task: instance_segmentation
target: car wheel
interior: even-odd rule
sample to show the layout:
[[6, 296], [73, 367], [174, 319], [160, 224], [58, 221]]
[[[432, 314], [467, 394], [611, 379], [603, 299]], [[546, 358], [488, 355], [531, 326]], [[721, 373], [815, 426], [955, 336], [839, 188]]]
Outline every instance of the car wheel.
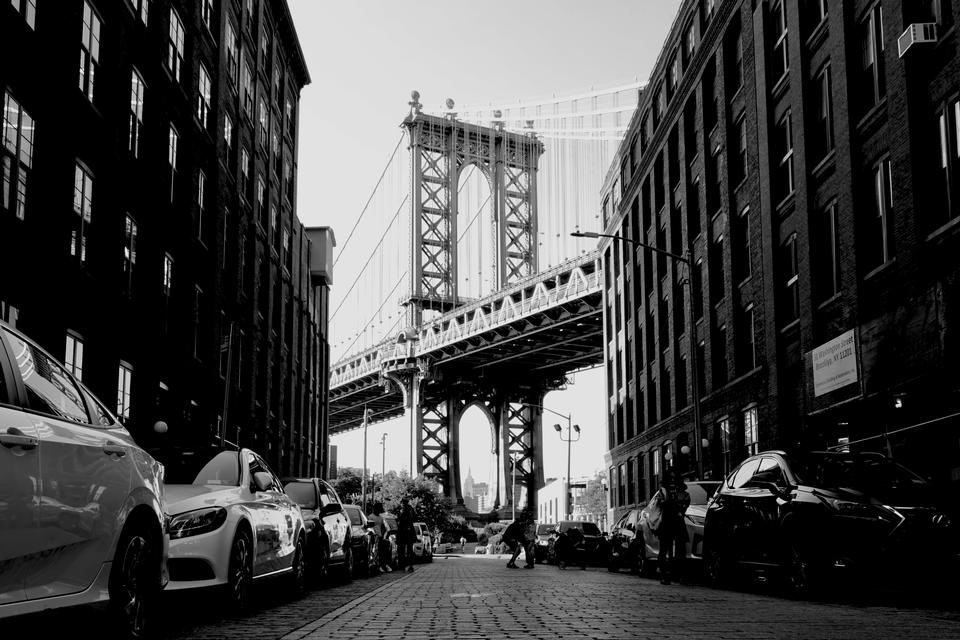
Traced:
[[612, 553], [608, 556], [607, 568], [609, 572], [615, 573], [619, 572], [620, 568], [620, 561], [618, 557]]
[[789, 591], [796, 596], [808, 596], [813, 590], [813, 569], [809, 557], [797, 548], [796, 544], [791, 544], [788, 551], [786, 571], [786, 581]]
[[249, 607], [252, 578], [252, 543], [248, 532], [241, 530], [235, 535], [230, 551], [228, 571], [227, 598], [227, 607], [233, 613], [242, 613]]
[[326, 586], [329, 581], [330, 569], [329, 567], [330, 559], [329, 547], [323, 543], [318, 553], [319, 557], [308, 562], [308, 572], [314, 585], [322, 588]]
[[306, 591], [306, 581], [307, 577], [306, 564], [304, 550], [304, 539], [302, 534], [297, 538], [289, 580], [289, 588], [292, 598], [300, 598]]
[[711, 548], [706, 548], [703, 558], [705, 576], [708, 583], [714, 586], [724, 586], [730, 582], [732, 572], [732, 568], [725, 552], [720, 548]]
[[118, 630], [123, 637], [134, 638], [144, 638], [150, 631], [154, 610], [159, 595], [160, 557], [157, 535], [145, 524], [131, 523], [124, 531], [118, 544], [109, 582], [110, 604]]

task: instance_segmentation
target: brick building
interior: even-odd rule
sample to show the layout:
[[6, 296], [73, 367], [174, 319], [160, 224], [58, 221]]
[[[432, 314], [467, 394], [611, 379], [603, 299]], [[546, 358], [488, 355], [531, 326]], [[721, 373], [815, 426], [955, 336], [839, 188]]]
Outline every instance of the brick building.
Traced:
[[[296, 215], [296, 174], [299, 95], [310, 79], [285, 0], [73, 0], [55, 3], [15, 0], [0, 7], [0, 93], [4, 107], [0, 221], [0, 318], [19, 327], [65, 363], [103, 400], [116, 403], [117, 413], [142, 444], [158, 449], [227, 440], [258, 449], [280, 473], [322, 473], [326, 449], [327, 303], [329, 276], [308, 266], [328, 262], [333, 238], [329, 229], [305, 230]], [[159, 420], [169, 425], [164, 435], [153, 430]]]
[[[681, 262], [626, 242], [604, 239], [605, 319], [610, 497], [615, 511], [648, 499], [668, 463], [691, 475], [696, 471], [690, 368], [691, 338], [698, 363], [705, 476], [720, 478], [749, 453], [770, 448], [848, 446], [853, 450], [886, 450], [910, 467], [948, 483], [960, 480], [960, 113], [960, 57], [954, 19], [960, 16], [957, 1], [831, 0], [683, 0], [604, 187], [604, 231], [691, 258], [691, 274]], [[915, 43], [900, 54], [897, 39], [913, 24], [925, 24], [934, 41]]]

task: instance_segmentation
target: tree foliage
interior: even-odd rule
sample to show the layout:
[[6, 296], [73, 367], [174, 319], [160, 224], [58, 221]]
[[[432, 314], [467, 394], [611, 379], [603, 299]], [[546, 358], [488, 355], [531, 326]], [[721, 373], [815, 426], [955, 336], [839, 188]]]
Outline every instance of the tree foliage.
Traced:
[[391, 471], [384, 476], [379, 497], [387, 511], [395, 514], [399, 512], [400, 501], [404, 497], [408, 498], [418, 520], [426, 523], [429, 529], [435, 533], [448, 528], [454, 524], [451, 500], [441, 492], [441, 487], [435, 481], [422, 478], [411, 478], [407, 473], [399, 474]]
[[603, 474], [601, 472], [588, 481], [580, 502], [586, 512], [592, 514], [602, 514], [606, 513], [607, 507], [607, 498], [606, 491], [603, 484]]
[[362, 489], [362, 473], [360, 469], [349, 467], [339, 467], [336, 479], [332, 481], [333, 486], [341, 500], [345, 502], [358, 502]]

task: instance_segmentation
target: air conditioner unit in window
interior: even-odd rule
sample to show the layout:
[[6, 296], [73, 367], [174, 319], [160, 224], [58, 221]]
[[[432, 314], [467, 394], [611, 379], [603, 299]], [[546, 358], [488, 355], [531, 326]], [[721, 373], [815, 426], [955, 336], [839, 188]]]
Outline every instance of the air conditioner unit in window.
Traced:
[[929, 43], [937, 41], [937, 23], [915, 23], [909, 25], [902, 35], [898, 39], [898, 47], [899, 57], [903, 57], [906, 52], [912, 45], [922, 43]]

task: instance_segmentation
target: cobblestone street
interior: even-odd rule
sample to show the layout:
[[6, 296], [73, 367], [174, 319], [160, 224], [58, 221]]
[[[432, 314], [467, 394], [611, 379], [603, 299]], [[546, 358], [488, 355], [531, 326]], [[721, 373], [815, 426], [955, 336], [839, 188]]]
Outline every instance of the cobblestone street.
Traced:
[[[392, 573], [315, 590], [293, 603], [285, 599], [283, 590], [268, 582], [257, 586], [255, 610], [243, 617], [230, 618], [217, 613], [213, 592], [165, 593], [161, 637], [167, 640], [183, 638], [244, 638], [296, 640], [398, 638], [408, 639], [557, 638], [841, 638], [845, 639], [912, 638], [960, 638], [960, 609], [896, 605], [904, 596], [873, 597], [866, 602], [811, 602], [746, 591], [722, 590], [700, 586], [662, 585], [657, 581], [624, 573], [612, 574], [601, 568], [559, 570], [555, 566], [539, 565], [534, 570], [506, 569], [504, 558], [481, 556], [437, 557], [432, 564], [417, 565], [414, 574]], [[24, 618], [0, 634], [2, 638], [43, 637], [70, 628], [101, 629], [103, 620], [93, 611], [57, 612]]]

